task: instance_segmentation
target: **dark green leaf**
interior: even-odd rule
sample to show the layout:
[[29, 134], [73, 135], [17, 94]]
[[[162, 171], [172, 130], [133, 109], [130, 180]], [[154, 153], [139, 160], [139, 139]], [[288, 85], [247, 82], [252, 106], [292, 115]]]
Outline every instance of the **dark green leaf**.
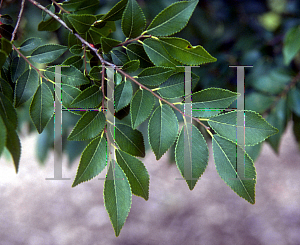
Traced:
[[101, 133], [105, 125], [106, 121], [105, 114], [104, 116], [103, 112], [97, 111], [87, 111], [79, 120], [68, 137], [68, 140], [73, 140], [78, 141], [91, 139], [95, 137]]
[[42, 43], [42, 39], [41, 38], [37, 38], [33, 37], [31, 38], [29, 38], [22, 43], [20, 47], [20, 50], [25, 52], [30, 51], [31, 51], [37, 47]]
[[10, 25], [3, 24], [1, 25], [0, 26], [0, 35], [8, 40], [11, 40], [12, 34], [14, 30], [14, 28]]
[[149, 86], [157, 86], [161, 84], [167, 80], [171, 75], [174, 71], [174, 69], [173, 68], [157, 67], [151, 67], [144, 69], [138, 76], [138, 81], [144, 85]]
[[106, 165], [106, 139], [103, 137], [98, 136], [96, 139], [92, 140], [82, 153], [82, 154], [76, 175], [75, 179], [72, 186], [73, 187], [83, 182], [90, 180], [102, 172]]
[[99, 107], [103, 97], [101, 89], [96, 85], [91, 85], [93, 86], [89, 87], [80, 93], [74, 100], [71, 104], [72, 107], [75, 108], [83, 108], [88, 109], [95, 108]]
[[288, 94], [288, 105], [291, 111], [292, 111], [299, 116], [300, 116], [300, 91], [299, 89], [295, 87], [290, 90]]
[[22, 75], [25, 70], [26, 66], [27, 65], [25, 60], [23, 58], [19, 57], [15, 57], [12, 61], [10, 69], [11, 76], [11, 80], [14, 84], [18, 78]]
[[194, 10], [198, 3], [198, 0], [194, 1], [185, 1], [177, 2], [169, 6], [159, 13], [153, 20], [147, 29], [146, 33], [156, 36], [168, 36], [178, 32], [182, 30], [187, 24]]
[[162, 104], [162, 105], [156, 108], [149, 121], [148, 128], [149, 142], [152, 149], [156, 157], [156, 160], [159, 160], [166, 151], [172, 146], [176, 139], [178, 132], [178, 122], [177, 118], [175, 114], [170, 106], [166, 104]]
[[155, 103], [154, 96], [148, 91], [143, 89], [139, 89], [135, 94], [130, 104], [131, 122], [132, 128], [136, 128], [143, 122], [148, 118], [153, 108]]
[[102, 21], [115, 21], [121, 19], [128, 0], [120, 0], [107, 14], [106, 13], [102, 19]]
[[[220, 135], [233, 142], [236, 142], [237, 138], [237, 128], [243, 127], [245, 135], [245, 145], [254, 145], [259, 143], [263, 141], [267, 138], [274, 134], [278, 133], [278, 130], [272, 126], [263, 118], [257, 113], [252, 111], [245, 111], [240, 113], [239, 115], [236, 111], [232, 111], [225, 114], [221, 114], [210, 118], [208, 121], [209, 125]], [[244, 125], [242, 126], [237, 125], [237, 116], [240, 115], [244, 117]]]
[[114, 64], [118, 66], [122, 66], [129, 61], [128, 56], [126, 54], [119, 50], [113, 50], [109, 53], [111, 53], [111, 56]]
[[4, 24], [8, 24], [9, 25], [13, 24], [13, 20], [9, 15], [5, 14], [4, 15], [0, 15], [0, 22], [2, 22]]
[[150, 66], [153, 66], [153, 64], [148, 57], [142, 45], [134, 43], [130, 43], [126, 48], [126, 51], [128, 56], [130, 59], [131, 60], [139, 60], [140, 62], [140, 67], [142, 68], [146, 68]]
[[106, 53], [110, 52], [112, 48], [116, 47], [116, 46], [122, 42], [119, 41], [114, 39], [103, 37], [101, 39], [101, 44], [103, 52]]
[[190, 190], [192, 190], [196, 184], [198, 180], [205, 170], [207, 166], [208, 162], [208, 156], [209, 154], [207, 145], [205, 140], [203, 136], [199, 130], [195, 126], [191, 124], [184, 124], [181, 130], [176, 144], [175, 153], [175, 159], [177, 166], [188, 185]]
[[6, 128], [4, 122], [1, 117], [0, 115], [0, 157], [6, 144], [7, 134]]
[[9, 124], [13, 126], [13, 129], [17, 129], [18, 121], [17, 114], [15, 109], [12, 104], [12, 103], [4, 94], [0, 93], [0, 115], [6, 125]]
[[120, 110], [129, 104], [132, 98], [133, 94], [133, 89], [130, 81], [125, 81], [115, 87], [115, 92], [114, 90], [115, 98], [115, 110], [118, 111]]
[[69, 51], [73, 54], [78, 55], [82, 55], [83, 51], [83, 49], [82, 45], [73, 45], [70, 49]]
[[300, 35], [300, 26], [296, 26], [292, 28], [286, 33], [284, 40], [283, 50], [284, 62], [287, 65], [291, 62], [299, 51], [300, 49], [300, 41], [299, 43]]
[[124, 124], [116, 124], [115, 129], [115, 140], [120, 149], [125, 152], [129, 154], [134, 156], [145, 157], [145, 149], [143, 136], [141, 132], [135, 129], [133, 129], [129, 126]]
[[61, 26], [61, 25], [56, 19], [52, 17], [53, 18], [51, 18], [46, 21], [41, 21], [38, 26], [38, 31], [47, 31], [52, 32], [58, 30]]
[[48, 86], [44, 83], [42, 83], [38, 88], [35, 93], [31, 102], [30, 109], [30, 114], [32, 121], [36, 128], [38, 132], [38, 133], [42, 133], [44, 129], [52, 117], [54, 113], [54, 100], [53, 95], [51, 91]]
[[66, 84], [61, 84], [61, 88], [62, 92], [61, 91], [62, 101], [62, 105], [66, 108], [72, 108], [71, 104], [74, 100], [81, 92], [82, 91], [77, 88]]
[[102, 67], [98, 66], [95, 66], [90, 70], [89, 75], [89, 76], [97, 81], [100, 81], [102, 77], [101, 75]]
[[133, 38], [137, 37], [142, 33], [144, 29], [146, 24], [146, 20], [142, 10], [136, 1], [137, 0], [128, 0], [127, 6], [126, 7], [123, 13], [121, 27], [122, 25], [122, 30], [124, 34], [127, 38]]
[[19, 164], [21, 153], [21, 145], [19, 137], [13, 125], [9, 124], [6, 123], [7, 134], [8, 136], [6, 139], [6, 147], [9, 151], [13, 159], [16, 172], [17, 174], [18, 172]]
[[35, 69], [28, 69], [22, 74], [16, 82], [16, 84], [14, 94], [14, 107], [18, 107], [24, 103], [32, 97], [35, 93], [39, 85], [39, 76]]
[[146, 200], [148, 200], [149, 196], [149, 175], [147, 170], [142, 162], [136, 158], [128, 154], [127, 153], [117, 149], [116, 152], [116, 158], [119, 165], [122, 169], [127, 177], [128, 180], [131, 187], [132, 193], [138, 196], [140, 196]]
[[72, 56], [70, 57], [63, 62], [62, 65], [68, 66], [72, 66], [71, 65], [80, 70], [82, 68], [83, 64], [83, 60], [81, 56]]
[[10, 101], [11, 102], [13, 102], [13, 90], [9, 83], [4, 80], [1, 77], [0, 79], [0, 92], [4, 94]]
[[125, 174], [116, 161], [112, 161], [109, 165], [107, 174], [106, 179], [104, 183], [104, 201], [105, 207], [108, 213], [115, 232], [115, 236], [119, 236], [121, 230], [125, 222], [131, 207], [131, 200], [132, 196], [131, 192], [131, 188], [127, 178]]
[[[252, 159], [244, 151], [241, 147], [237, 147], [235, 143], [229, 141], [217, 135], [214, 135], [212, 142], [213, 151], [214, 155], [214, 159], [217, 171], [220, 176], [229, 187], [241, 197], [248, 201], [249, 203], [254, 204], [255, 202], [255, 195], [256, 173], [255, 168]], [[244, 164], [244, 176], [240, 176], [237, 167], [240, 167], [237, 163], [236, 157], [237, 151], [244, 155], [244, 162], [241, 164]]]
[[70, 1], [65, 1], [61, 6], [66, 10], [71, 12], [75, 12], [77, 14], [84, 14], [93, 12], [98, 9], [99, 4], [99, 0], [68, 0]]
[[67, 47], [65, 46], [54, 44], [48, 44], [50, 45], [45, 45], [41, 46], [34, 50], [32, 54], [31, 55], [30, 60], [34, 62], [41, 63], [50, 63], [52, 62], [62, 55], [67, 49]]
[[6, 55], [7, 56], [11, 53], [12, 49], [12, 45], [10, 41], [4, 38], [1, 38], [0, 41], [0, 47], [1, 51], [5, 54], [5, 57], [3, 56], [4, 57], [3, 60], [0, 61], [1, 64], [3, 62], [4, 65], [6, 59]]
[[93, 23], [97, 20], [95, 16], [94, 15], [86, 14], [79, 15], [75, 14], [71, 14], [67, 15], [67, 17], [70, 22], [73, 26], [76, 31], [76, 32], [81, 34], [87, 32]]
[[140, 62], [139, 60], [133, 60], [129, 61], [123, 65], [122, 70], [127, 73], [132, 73], [134, 72], [139, 68]]
[[[45, 21], [46, 21], [52, 18], [50, 15], [43, 11], [42, 14], [42, 20]], [[46, 7], [50, 12], [54, 14], [55, 12], [55, 6], [52, 4], [47, 5]]]

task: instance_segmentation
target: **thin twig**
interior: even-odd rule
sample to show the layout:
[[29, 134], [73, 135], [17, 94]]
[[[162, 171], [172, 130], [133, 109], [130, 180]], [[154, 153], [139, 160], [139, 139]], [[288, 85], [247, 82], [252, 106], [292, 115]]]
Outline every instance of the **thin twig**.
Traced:
[[[14, 39], [18, 28], [20, 23], [21, 18], [24, 8], [25, 0], [22, 0], [21, 5], [21, 6], [18, 17], [16, 25], [12, 34], [11, 41], [11, 43]], [[1, 3], [2, 5], [2, 2]]]
[[[54, 18], [60, 23], [68, 30], [76, 36], [81, 42], [82, 43], [89, 47], [95, 54], [98, 58], [102, 64], [102, 67], [104, 63], [105, 64], [115, 69], [129, 79], [138, 85], [142, 88], [150, 92], [151, 93], [161, 101], [165, 102], [167, 104], [173, 108], [178, 111], [184, 116], [184, 112], [183, 112], [170, 102], [164, 99], [155, 93], [150, 89], [140, 83], [135, 79], [116, 66], [116, 65], [109, 62], [103, 59], [103, 57], [99, 54], [97, 49], [78, 34], [73, 32], [66, 24], [65, 22], [60, 19], [60, 18], [44, 7], [34, 0], [28, 0], [36, 6], [44, 11]], [[203, 126], [206, 130], [210, 130], [211, 129], [201, 122], [198, 118], [192, 117], [192, 119], [193, 119]], [[103, 85], [102, 88], [102, 92], [104, 88], [104, 86]]]
[[51, 0], [60, 10], [66, 13], [70, 13], [70, 12], [61, 7], [60, 4], [58, 4], [55, 0]]
[[12, 44], [13, 49], [29, 64], [29, 66], [36, 70], [39, 75], [39, 76], [52, 83], [54, 83], [53, 81], [47, 78], [41, 73], [39, 69], [34, 66], [26, 57], [22, 54], [14, 44]]
[[117, 45], [116, 47], [121, 46], [123, 46], [133, 42], [136, 41], [140, 40], [141, 38], [150, 37], [152, 36], [150, 35], [141, 35], [138, 37], [133, 39], [129, 39]]
[[0, 9], [2, 6], [3, 0], [1, 0], [0, 5]]

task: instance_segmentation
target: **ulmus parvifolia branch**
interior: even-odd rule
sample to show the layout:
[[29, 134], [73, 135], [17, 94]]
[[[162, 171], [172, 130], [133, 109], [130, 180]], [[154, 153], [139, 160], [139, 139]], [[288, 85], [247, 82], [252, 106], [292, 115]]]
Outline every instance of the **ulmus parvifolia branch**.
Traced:
[[11, 43], [14, 39], [18, 28], [20, 24], [21, 17], [24, 9], [25, 0], [22, 0], [21, 5], [21, 6], [18, 17], [16, 25], [12, 34], [11, 41]]

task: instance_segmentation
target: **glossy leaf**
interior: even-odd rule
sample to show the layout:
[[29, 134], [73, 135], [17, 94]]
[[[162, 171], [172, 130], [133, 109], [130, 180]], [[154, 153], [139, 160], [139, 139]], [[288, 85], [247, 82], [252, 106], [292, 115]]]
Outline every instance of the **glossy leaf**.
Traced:
[[146, 20], [142, 10], [136, 1], [137, 0], [128, 0], [126, 7], [123, 13], [121, 26], [124, 34], [127, 38], [133, 38], [137, 37], [142, 33], [144, 29], [146, 24]]
[[133, 129], [129, 126], [124, 124], [116, 124], [115, 129], [115, 140], [120, 149], [125, 152], [129, 154], [134, 156], [145, 157], [145, 149], [143, 136], [141, 132], [135, 129]]
[[115, 92], [114, 90], [115, 98], [115, 110], [118, 111], [120, 110], [129, 104], [132, 98], [133, 94], [133, 89], [130, 81], [125, 81], [115, 87]]
[[131, 188], [127, 178], [125, 174], [118, 164], [117, 162], [110, 162], [106, 178], [104, 184], [104, 204], [107, 211], [109, 215], [116, 236], [119, 236], [121, 230], [125, 222], [130, 210], [131, 206], [131, 198], [132, 200]]
[[245, 145], [254, 145], [259, 143], [263, 141], [267, 138], [274, 134], [278, 133], [278, 130], [272, 126], [264, 119], [257, 113], [252, 111], [244, 111], [244, 113], [240, 112], [242, 116], [244, 115], [244, 126], [237, 126], [237, 117], [238, 113], [236, 111], [232, 111], [225, 114], [221, 114], [210, 118], [208, 121], [209, 125], [220, 135], [233, 142], [236, 142], [237, 136], [237, 127], [244, 127], [245, 137]]
[[121, 51], [119, 50], [112, 50], [110, 53], [114, 64], [118, 66], [122, 66], [128, 62], [129, 60], [127, 55]]
[[4, 122], [1, 117], [0, 115], [0, 157], [6, 144], [7, 134], [6, 128]]
[[138, 81], [142, 84], [148, 86], [157, 86], [161, 84], [167, 80], [174, 72], [174, 69], [172, 68], [158, 67], [151, 67], [144, 69], [138, 76]]
[[127, 73], [132, 73], [136, 71], [139, 67], [140, 61], [138, 60], [133, 60], [129, 61], [123, 65], [122, 70]]
[[82, 91], [77, 88], [66, 84], [61, 84], [61, 89], [62, 105], [66, 108], [74, 108], [71, 105], [71, 104], [74, 100], [81, 92]]
[[82, 45], [73, 45], [69, 50], [72, 54], [79, 55], [81, 55], [83, 53], [83, 49]]
[[142, 45], [134, 43], [130, 43], [126, 48], [126, 52], [130, 60], [139, 60], [140, 62], [140, 67], [142, 68], [146, 68], [150, 66], [153, 66], [153, 64], [150, 60], [145, 51]]
[[[159, 90], [157, 91], [161, 97], [166, 98], [174, 98], [181, 97], [185, 95], [185, 86], [184, 88], [185, 74], [182, 72], [178, 73], [177, 73], [169, 77], [166, 82], [165, 82], [159, 86]], [[192, 90], [195, 88], [199, 79], [199, 77], [193, 73], [192, 74], [191, 80], [192, 82]]]
[[9, 151], [13, 159], [14, 164], [16, 172], [17, 174], [18, 172], [20, 159], [21, 153], [21, 145], [19, 137], [13, 125], [6, 123], [7, 135], [8, 136], [6, 139], [6, 147]]
[[18, 107], [24, 103], [32, 97], [35, 93], [39, 85], [39, 76], [35, 69], [28, 69], [22, 74], [16, 82], [16, 84], [14, 94], [14, 107]]
[[38, 47], [42, 42], [42, 39], [40, 38], [32, 37], [27, 39], [21, 44], [20, 49], [20, 50], [24, 52], [31, 51]]
[[[205, 89], [198, 92], [192, 94], [192, 109], [193, 109], [192, 113], [194, 117], [210, 117], [216, 115], [220, 113], [225, 109], [226, 109], [231, 105], [233, 101], [235, 101], [240, 94], [235, 93], [228, 90], [217, 88], [208, 88], [210, 89]], [[184, 105], [182, 104], [180, 108], [183, 112], [184, 108]]]
[[93, 23], [97, 20], [95, 16], [90, 14], [80, 14], [82, 15], [74, 14], [70, 14], [66, 16], [70, 22], [76, 31], [76, 32], [81, 34], [87, 32]]
[[18, 78], [22, 75], [26, 68], [26, 62], [23, 58], [19, 57], [15, 57], [12, 61], [10, 69], [11, 75], [11, 80], [14, 84]]
[[93, 86], [89, 87], [80, 93], [74, 100], [71, 104], [72, 107], [77, 108], [84, 108], [88, 109], [95, 108], [100, 105], [103, 96], [102, 93], [101, 89], [96, 85], [91, 85]]
[[299, 43], [300, 35], [300, 26], [296, 26], [292, 28], [286, 33], [284, 40], [283, 50], [284, 62], [287, 65], [291, 62], [299, 51], [300, 49], [300, 41]]
[[137, 128], [137, 127], [149, 117], [155, 103], [154, 96], [148, 91], [143, 89], [139, 89], [135, 94], [130, 103], [131, 123], [133, 129]]
[[12, 103], [4, 94], [0, 93], [0, 115], [7, 126], [7, 124], [8, 124], [12, 125], [13, 129], [17, 129], [18, 121], [18, 119], [16, 111]]
[[61, 25], [56, 19], [52, 17], [52, 18], [49, 19], [45, 21], [41, 21], [38, 26], [38, 31], [47, 31], [52, 32], [58, 30], [61, 26]]
[[96, 139], [92, 140], [82, 153], [75, 179], [74, 180], [72, 187], [74, 187], [79, 184], [86, 181], [90, 180], [102, 172], [106, 165], [106, 139], [103, 137], [98, 136]]
[[72, 66], [71, 65], [80, 70], [82, 68], [83, 64], [83, 60], [81, 56], [72, 56], [70, 57], [63, 62], [62, 65], [68, 66]]
[[117, 46], [117, 45], [121, 43], [120, 41], [114, 39], [103, 37], [101, 39], [101, 43], [102, 51], [103, 49], [104, 53], [106, 53], [110, 52], [112, 49], [113, 48]]
[[105, 125], [106, 121], [105, 114], [104, 116], [103, 112], [97, 111], [87, 111], [78, 121], [72, 131], [68, 137], [68, 140], [73, 140], [78, 141], [91, 139], [95, 137], [101, 133]]
[[[252, 159], [245, 153], [241, 147], [237, 147], [236, 144], [223, 138], [218, 135], [214, 135], [212, 141], [212, 145], [213, 149], [214, 159], [217, 171], [220, 176], [229, 187], [241, 197], [248, 201], [249, 203], [254, 204], [255, 202], [255, 195], [256, 173], [255, 168]], [[240, 166], [237, 163], [236, 156], [238, 150], [240, 154], [244, 154], [244, 170], [244, 176], [240, 176], [240, 175], [237, 169]]]
[[90, 77], [95, 80], [100, 81], [102, 77], [101, 74], [102, 69], [101, 66], [95, 66], [90, 70], [89, 75]]
[[156, 160], [159, 160], [168, 149], [172, 146], [176, 139], [178, 132], [178, 121], [176, 116], [174, 112], [168, 104], [163, 104], [156, 108], [149, 121], [148, 128], [149, 141], [151, 148], [156, 156]]
[[67, 47], [65, 46], [54, 44], [48, 44], [50, 45], [45, 45], [41, 46], [34, 50], [32, 54], [31, 55], [30, 60], [34, 62], [41, 63], [50, 63], [52, 62], [62, 55], [67, 49]]
[[13, 90], [9, 83], [8, 82], [4, 80], [0, 77], [0, 92], [4, 94], [9, 100], [11, 102], [13, 102]]
[[[73, 86], [77, 86], [85, 84], [88, 84], [89, 82], [88, 78], [84, 76], [84, 74], [79, 70], [72, 66], [68, 67], [62, 67], [61, 70], [61, 82], [65, 84], [68, 84]], [[45, 72], [45, 76], [51, 80], [54, 81], [55, 75], [55, 67], [49, 67]]]
[[138, 159], [125, 152], [121, 150], [117, 149], [116, 152], [116, 159], [119, 165], [122, 169], [127, 177], [128, 180], [131, 187], [131, 190], [134, 195], [140, 196], [146, 200], [148, 200], [149, 196], [149, 175], [147, 170], [143, 163]]
[[147, 29], [146, 33], [156, 36], [167, 36], [172, 35], [182, 30], [187, 24], [194, 10], [198, 3], [198, 0], [194, 1], [185, 1], [177, 2], [169, 6], [159, 13], [153, 20]]
[[208, 162], [208, 156], [209, 154], [207, 145], [205, 140], [203, 136], [199, 130], [195, 126], [191, 124], [184, 124], [181, 130], [176, 144], [175, 153], [175, 160], [178, 168], [181, 174], [186, 181], [191, 191], [194, 188], [198, 180], [205, 170], [207, 166]]
[[44, 83], [43, 83], [41, 84], [40, 84], [33, 97], [32, 102], [31, 100], [30, 110], [29, 110], [32, 121], [36, 128], [39, 134], [43, 132], [44, 129], [52, 117], [54, 113], [54, 100], [53, 95], [51, 91], [48, 86]]
[[169, 54], [165, 49], [161, 43], [158, 39], [150, 38], [147, 39], [143, 41], [143, 46], [145, 50], [145, 51], [150, 59], [156, 66], [173, 67], [180, 66], [181, 64], [173, 58]]
[[101, 20], [104, 21], [115, 21], [121, 19], [124, 11], [126, 7], [127, 3], [128, 0], [121, 0], [109, 11], [105, 14]]
[[66, 10], [71, 12], [75, 12], [77, 14], [83, 14], [92, 12], [97, 8], [99, 4], [99, 0], [71, 0], [67, 1], [64, 1], [61, 6]]
[[175, 59], [180, 62], [184, 64], [193, 66], [194, 65], [198, 65], [212, 62], [216, 62], [216, 58], [212, 57], [203, 47], [199, 45], [194, 47], [186, 40], [179, 38], [172, 37], [170, 38], [161, 38], [159, 39], [162, 44], [169, 54]]

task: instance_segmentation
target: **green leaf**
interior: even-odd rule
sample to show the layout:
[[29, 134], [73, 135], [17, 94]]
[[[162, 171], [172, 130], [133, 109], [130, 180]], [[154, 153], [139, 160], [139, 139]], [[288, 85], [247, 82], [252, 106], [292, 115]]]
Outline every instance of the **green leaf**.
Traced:
[[[4, 65], [6, 57], [7, 56], [11, 53], [12, 49], [12, 43], [8, 40], [4, 38], [1, 38], [0, 41], [0, 47], [1, 51], [5, 54], [4, 60], [2, 60], [0, 61], [1, 64], [1, 62], [2, 61]], [[1, 65], [0, 66], [1, 68]]]
[[83, 51], [83, 49], [82, 45], [74, 45], [68, 50], [73, 54], [78, 55], [82, 55]]
[[41, 21], [38, 25], [38, 31], [47, 31], [52, 32], [58, 30], [61, 26], [61, 24], [54, 18], [52, 17], [46, 21]]
[[6, 39], [9, 40], [11, 40], [12, 34], [14, 30], [14, 27], [10, 25], [9, 25], [4, 24], [0, 25], [0, 35]]
[[140, 67], [142, 68], [146, 68], [152, 66], [153, 66], [152, 62], [151, 62], [146, 53], [142, 45], [134, 43], [130, 43], [126, 48], [126, 52], [130, 60], [139, 60], [140, 62]]
[[176, 139], [178, 132], [178, 122], [177, 118], [175, 114], [170, 106], [166, 104], [162, 104], [162, 105], [156, 108], [149, 121], [148, 128], [149, 142], [152, 149], [156, 157], [156, 160], [159, 160], [168, 149], [172, 146]]
[[9, 25], [13, 24], [13, 20], [9, 15], [5, 14], [3, 15], [1, 15], [0, 18], [0, 22], [2, 22], [4, 24], [8, 24]]
[[180, 63], [170, 56], [161, 43], [158, 39], [153, 38], [149, 38], [143, 41], [143, 46], [145, 50], [145, 51], [150, 59], [156, 66], [173, 67], [179, 66], [182, 64]]
[[96, 85], [91, 85], [93, 86], [89, 87], [80, 93], [74, 100], [71, 104], [72, 107], [77, 108], [84, 108], [89, 109], [99, 107], [103, 97], [101, 89]]
[[63, 2], [61, 6], [66, 10], [70, 12], [74, 12], [78, 14], [81, 14], [90, 13], [97, 9], [99, 4], [99, 0], [71, 0]]
[[134, 156], [145, 157], [145, 149], [143, 136], [141, 132], [135, 129], [133, 129], [129, 126], [124, 124], [116, 124], [115, 127], [115, 140], [120, 149], [125, 152], [129, 154]]
[[[212, 145], [213, 149], [214, 159], [217, 171], [220, 176], [229, 187], [241, 197], [248, 201], [249, 203], [254, 204], [255, 202], [255, 195], [256, 173], [255, 168], [252, 159], [244, 152], [242, 148], [231, 142], [215, 134], [212, 140]], [[244, 170], [244, 176], [240, 176], [237, 170], [238, 165], [236, 158], [237, 151], [241, 152], [241, 154], [244, 154]], [[249, 180], [245, 179], [249, 177]]]
[[[89, 81], [87, 77], [85, 77], [83, 73], [79, 70], [72, 66], [68, 67], [61, 67], [61, 82], [65, 84], [68, 84], [73, 86], [77, 86], [87, 84], [89, 84]], [[45, 76], [51, 80], [54, 81], [55, 75], [55, 67], [49, 67], [45, 72]]]
[[78, 141], [91, 139], [95, 137], [101, 133], [106, 123], [106, 119], [104, 114], [102, 113], [104, 112], [96, 111], [87, 111], [79, 120], [68, 137], [68, 140], [71, 140]]
[[300, 116], [300, 89], [299, 89], [295, 87], [288, 92], [288, 105], [291, 111], [292, 111], [299, 116]]
[[4, 80], [1, 77], [0, 79], [0, 92], [4, 94], [9, 100], [11, 102], [13, 102], [13, 90], [9, 83]]
[[172, 35], [182, 30], [187, 24], [194, 10], [198, 3], [198, 0], [194, 1], [185, 1], [177, 2], [169, 6], [160, 12], [153, 20], [147, 29], [146, 33], [156, 36], [167, 36]]
[[119, 165], [122, 169], [127, 177], [128, 180], [131, 187], [132, 193], [136, 195], [136, 196], [140, 196], [146, 200], [148, 200], [149, 196], [149, 175], [147, 170], [142, 162], [138, 159], [121, 150], [117, 149], [116, 152], [116, 158]]
[[181, 130], [176, 144], [175, 153], [175, 160], [178, 168], [188, 185], [190, 190], [194, 188], [198, 180], [205, 170], [207, 166], [208, 162], [208, 158], [209, 154], [207, 145], [205, 140], [203, 136], [199, 130], [195, 126], [191, 124], [184, 124]]
[[139, 60], [132, 60], [130, 61], [129, 61], [123, 65], [122, 70], [126, 72], [127, 73], [132, 73], [134, 72], [139, 68], [140, 62]]
[[97, 20], [95, 16], [94, 15], [86, 14], [76, 15], [78, 14], [70, 14], [66, 16], [76, 31], [78, 33], [83, 34], [81, 33], [86, 33], [94, 22]]
[[210, 118], [208, 121], [209, 125], [220, 135], [233, 142], [236, 142], [237, 136], [237, 127], [244, 127], [245, 137], [245, 145], [254, 145], [259, 143], [263, 141], [267, 138], [274, 134], [278, 133], [278, 130], [272, 126], [264, 119], [257, 113], [252, 111], [247, 111], [241, 112], [242, 117], [244, 113], [244, 126], [237, 126], [237, 117], [238, 113], [236, 111], [232, 111], [225, 114], [218, 115]]
[[92, 79], [93, 79], [97, 81], [100, 81], [102, 77], [101, 76], [102, 67], [100, 66], [95, 66], [90, 70], [89, 75]]
[[12, 82], [15, 83], [18, 78], [22, 75], [26, 68], [26, 62], [23, 58], [19, 57], [16, 57], [12, 60], [10, 69], [11, 77]]
[[106, 139], [103, 137], [99, 136], [90, 142], [88, 146], [86, 147], [82, 153], [82, 154], [76, 175], [75, 179], [72, 186], [73, 187], [83, 182], [90, 180], [102, 172], [106, 165]]
[[21, 44], [20, 49], [20, 50], [24, 52], [31, 51], [37, 47], [42, 43], [42, 39], [40, 38], [32, 37], [27, 39]]
[[0, 50], [0, 70], [5, 63], [6, 57], [7, 59], [7, 54], [2, 50]]
[[287, 101], [285, 97], [282, 97], [277, 103], [275, 107], [274, 107], [266, 118], [266, 119], [270, 124], [278, 129], [278, 131], [277, 129], [278, 134], [272, 136], [266, 141], [269, 143], [276, 153], [279, 153], [279, 150], [280, 140], [285, 129], [287, 125], [288, 118], [289, 118], [288, 114], [287, 105]]
[[30, 60], [34, 62], [41, 63], [50, 63], [52, 62], [62, 55], [68, 48], [65, 46], [54, 44], [48, 44], [50, 45], [45, 45], [41, 46], [34, 50], [32, 54], [31, 55]]
[[245, 150], [249, 156], [253, 161], [254, 162], [255, 162], [260, 153], [263, 143], [258, 143], [260, 144], [257, 144], [253, 146], [245, 146]]
[[83, 60], [81, 56], [72, 56], [70, 57], [63, 62], [62, 65], [68, 66], [72, 66], [71, 65], [80, 70], [82, 68], [83, 64]]
[[32, 121], [36, 128], [39, 134], [43, 132], [44, 129], [52, 117], [54, 113], [54, 100], [53, 95], [51, 91], [48, 86], [44, 83], [41, 83], [35, 93], [31, 102], [30, 109], [30, 114]]
[[274, 103], [276, 97], [267, 95], [257, 92], [253, 92], [251, 93], [246, 95], [245, 98], [245, 109], [248, 110], [252, 110], [262, 114]]
[[12, 104], [12, 103], [4, 94], [0, 93], [0, 115], [7, 126], [7, 124], [14, 126], [13, 127], [13, 129], [17, 129], [18, 121], [18, 119], [16, 111]]
[[7, 134], [6, 128], [4, 122], [1, 117], [0, 115], [0, 157], [6, 144]]
[[103, 16], [102, 21], [115, 21], [121, 19], [128, 0], [122, 0], [118, 2], [108, 13]]
[[138, 81], [142, 84], [148, 86], [157, 86], [161, 84], [167, 80], [171, 75], [174, 71], [174, 69], [173, 68], [157, 67], [151, 67], [144, 69], [138, 76]]
[[[98, 43], [99, 35], [103, 36], [101, 37], [105, 37], [109, 36], [112, 33], [116, 31], [116, 26], [114, 21], [109, 21], [105, 22], [102, 22], [98, 23], [96, 22], [90, 29], [88, 33], [91, 35], [91, 38], [96, 38], [94, 39], [97, 40]], [[95, 36], [98, 35], [98, 37]]]
[[21, 153], [21, 145], [19, 137], [13, 125], [6, 123], [7, 134], [8, 136], [6, 139], [6, 147], [9, 151], [13, 159], [16, 172], [17, 174], [18, 172], [19, 164]]
[[66, 84], [61, 84], [61, 88], [62, 104], [65, 108], [72, 108], [71, 104], [74, 100], [81, 92], [82, 91], [77, 88]]
[[[235, 101], [240, 94], [235, 93], [228, 90], [217, 88], [208, 88], [210, 89], [205, 89], [198, 92], [192, 94], [192, 109], [193, 109], [192, 113], [194, 117], [210, 117], [216, 115], [220, 113], [225, 109], [226, 109], [231, 105], [233, 101]], [[184, 108], [184, 105], [181, 105], [180, 108], [183, 112]]]
[[148, 91], [143, 89], [139, 89], [135, 94], [131, 101], [130, 105], [131, 121], [132, 128], [136, 128], [143, 122], [148, 118], [153, 108], [155, 103], [154, 96]]
[[144, 14], [142, 10], [136, 1], [137, 0], [128, 0], [127, 6], [126, 7], [123, 13], [121, 26], [124, 34], [127, 38], [133, 38], [137, 37], [142, 33], [144, 29], [146, 24], [146, 20]]
[[28, 69], [20, 76], [16, 83], [14, 94], [14, 107], [18, 107], [24, 103], [32, 97], [35, 93], [39, 85], [39, 76], [35, 69]]
[[[174, 98], [181, 97], [185, 95], [185, 88], [184, 84], [185, 76], [184, 72], [179, 72], [169, 77], [167, 81], [160, 85], [159, 89], [157, 92], [159, 93], [161, 97], [166, 98]], [[192, 82], [192, 90], [195, 88], [199, 79], [199, 77], [193, 73], [192, 74], [191, 80]]]
[[286, 66], [287, 65], [292, 61], [299, 51], [300, 49], [300, 41], [299, 43], [300, 35], [300, 26], [296, 26], [292, 28], [286, 33], [284, 40], [283, 49], [284, 62]]
[[213, 62], [215, 62], [217, 59], [211, 56], [203, 47], [199, 45], [194, 47], [186, 40], [179, 38], [173, 37], [169, 37], [171, 38], [159, 38], [164, 47], [170, 55], [178, 61], [184, 64], [193, 66], [194, 65], [198, 65]]
[[119, 41], [114, 39], [103, 37], [101, 39], [101, 46], [104, 53], [108, 53], [109, 52], [113, 49], [112, 48], [116, 47], [116, 46], [122, 42]]
[[[47, 5], [46, 7], [50, 12], [54, 14], [55, 12], [55, 6], [52, 4], [54, 3]], [[51, 17], [50, 15], [43, 11], [42, 14], [42, 20], [45, 21], [49, 20]]]
[[109, 215], [116, 236], [119, 236], [121, 230], [125, 222], [130, 210], [131, 206], [131, 198], [132, 200], [131, 188], [127, 178], [125, 174], [118, 164], [117, 162], [112, 161], [109, 166], [106, 178], [104, 184], [104, 201], [105, 207]]
[[114, 64], [117, 66], [122, 66], [128, 62], [129, 60], [127, 55], [121, 51], [119, 50], [112, 50], [111, 52], [111, 56]]
[[125, 81], [115, 87], [115, 92], [114, 90], [115, 98], [115, 110], [118, 111], [120, 110], [129, 104], [132, 98], [133, 94], [133, 89], [130, 81]]

